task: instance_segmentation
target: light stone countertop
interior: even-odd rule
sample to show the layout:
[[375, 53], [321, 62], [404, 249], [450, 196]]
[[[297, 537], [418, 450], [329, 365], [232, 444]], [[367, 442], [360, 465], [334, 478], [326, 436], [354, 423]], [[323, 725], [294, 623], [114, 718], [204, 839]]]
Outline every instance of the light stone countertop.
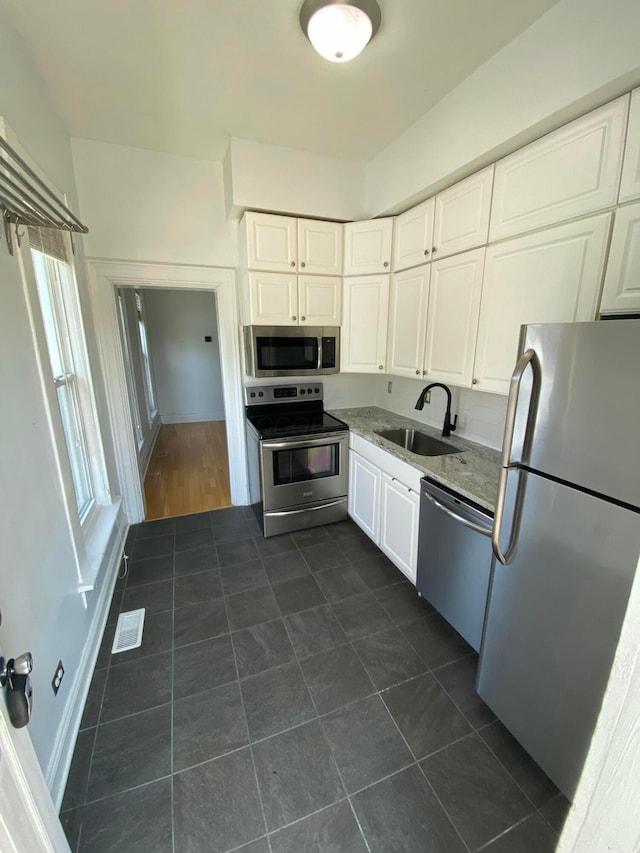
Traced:
[[[330, 414], [347, 424], [351, 431], [393, 455], [465, 497], [469, 498], [482, 507], [494, 511], [500, 463], [500, 452], [459, 437], [455, 433], [449, 438], [443, 438], [440, 430], [378, 407], [360, 407], [355, 408], [328, 410]], [[375, 431], [398, 428], [415, 429], [453, 445], [464, 452], [451, 455], [429, 457], [415, 454], [377, 435]]]

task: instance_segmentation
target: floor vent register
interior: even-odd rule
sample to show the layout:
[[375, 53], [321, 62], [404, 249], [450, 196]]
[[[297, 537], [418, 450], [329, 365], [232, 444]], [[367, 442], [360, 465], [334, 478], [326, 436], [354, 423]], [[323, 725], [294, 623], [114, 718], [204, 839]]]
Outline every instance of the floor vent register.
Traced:
[[112, 654], [119, 653], [137, 648], [141, 645], [142, 640], [145, 612], [145, 608], [144, 608], [121, 613], [118, 618], [112, 650]]

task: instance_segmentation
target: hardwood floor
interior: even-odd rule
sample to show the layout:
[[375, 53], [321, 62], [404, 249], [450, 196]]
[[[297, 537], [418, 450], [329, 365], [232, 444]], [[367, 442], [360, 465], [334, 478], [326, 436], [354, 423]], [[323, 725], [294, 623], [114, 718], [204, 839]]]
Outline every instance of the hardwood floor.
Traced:
[[152, 454], [144, 484], [147, 514], [146, 520], [158, 519], [195, 513], [231, 506], [225, 421], [211, 421], [195, 423], [168, 424], [162, 425]]

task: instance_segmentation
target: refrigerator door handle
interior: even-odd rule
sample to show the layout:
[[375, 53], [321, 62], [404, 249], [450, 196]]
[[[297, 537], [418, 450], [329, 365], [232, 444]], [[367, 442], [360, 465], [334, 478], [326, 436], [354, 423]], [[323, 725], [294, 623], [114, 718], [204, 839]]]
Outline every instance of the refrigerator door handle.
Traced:
[[503, 553], [500, 543], [506, 496], [508, 475], [515, 467], [511, 458], [517, 411], [522, 380], [527, 367], [531, 366], [533, 379], [525, 434], [523, 444], [523, 453], [526, 458], [536, 412], [541, 376], [539, 361], [535, 350], [527, 349], [517, 362], [511, 379], [502, 454], [502, 466], [500, 471], [492, 537], [492, 548], [495, 556], [500, 563], [505, 565], [513, 559], [516, 551], [524, 498], [523, 480], [519, 473], [519, 477], [508, 547]]
[[531, 366], [533, 378], [526, 429], [523, 445], [523, 454], [525, 458], [529, 446], [531, 433], [536, 410], [541, 378], [540, 364], [535, 350], [527, 349], [518, 360], [510, 381], [508, 402], [502, 452], [501, 466], [508, 467], [513, 464], [511, 458], [519, 399], [522, 380], [527, 367]]

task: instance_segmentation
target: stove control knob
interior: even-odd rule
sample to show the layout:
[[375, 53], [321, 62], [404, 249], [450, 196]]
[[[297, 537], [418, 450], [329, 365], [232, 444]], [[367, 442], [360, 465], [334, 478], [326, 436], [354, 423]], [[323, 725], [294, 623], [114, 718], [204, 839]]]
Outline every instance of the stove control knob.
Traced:
[[302, 395], [304, 395], [306, 393], [304, 388], [300, 389], [301, 396]]
[[258, 391], [258, 395], [261, 399], [264, 395], [262, 391], [261, 390], [259, 393]]
[[309, 394], [313, 393], [313, 389], [312, 388], [308, 388], [307, 391]]
[[317, 387], [314, 389], [316, 394], [320, 393], [320, 389]]

